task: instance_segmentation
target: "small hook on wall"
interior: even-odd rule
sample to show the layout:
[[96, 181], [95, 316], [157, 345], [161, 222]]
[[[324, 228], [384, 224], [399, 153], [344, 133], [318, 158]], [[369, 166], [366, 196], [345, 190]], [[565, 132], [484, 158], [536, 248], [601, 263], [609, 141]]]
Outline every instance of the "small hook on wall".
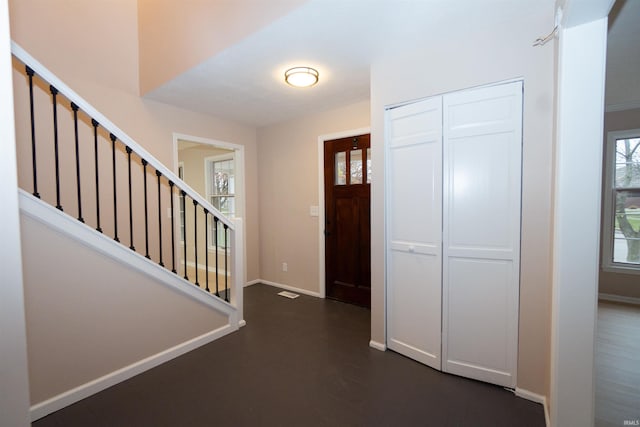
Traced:
[[542, 46], [546, 44], [548, 42], [555, 37], [558, 31], [558, 26], [556, 25], [552, 31], [547, 35], [543, 37], [539, 37], [534, 41], [533, 45], [534, 47], [538, 46]]

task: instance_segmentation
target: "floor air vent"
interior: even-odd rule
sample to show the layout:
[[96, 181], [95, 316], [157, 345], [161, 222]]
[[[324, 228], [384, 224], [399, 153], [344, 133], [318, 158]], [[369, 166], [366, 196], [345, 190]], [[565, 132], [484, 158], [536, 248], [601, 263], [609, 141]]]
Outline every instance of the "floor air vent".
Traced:
[[294, 299], [299, 297], [301, 295], [286, 291], [281, 291], [283, 292], [279, 292], [278, 295], [291, 299]]

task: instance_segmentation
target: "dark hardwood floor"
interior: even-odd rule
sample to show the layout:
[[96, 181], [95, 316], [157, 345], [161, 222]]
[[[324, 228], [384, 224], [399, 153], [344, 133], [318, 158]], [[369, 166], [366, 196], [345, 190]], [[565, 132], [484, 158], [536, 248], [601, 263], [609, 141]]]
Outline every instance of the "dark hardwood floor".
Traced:
[[543, 406], [517, 397], [500, 387], [441, 373], [390, 351], [382, 352], [369, 348], [370, 312], [366, 309], [334, 301], [304, 296], [291, 300], [276, 295], [279, 290], [265, 285], [254, 285], [245, 290], [245, 317], [248, 325], [239, 331], [184, 355], [35, 422], [36, 427], [61, 426], [507, 426], [545, 426]]

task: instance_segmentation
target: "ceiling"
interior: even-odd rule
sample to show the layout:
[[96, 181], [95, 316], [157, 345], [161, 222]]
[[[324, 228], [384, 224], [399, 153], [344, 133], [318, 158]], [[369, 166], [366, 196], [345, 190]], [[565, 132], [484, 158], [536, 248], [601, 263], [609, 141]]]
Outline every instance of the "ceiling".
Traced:
[[624, 109], [631, 107], [640, 108], [640, 0], [617, 0], [609, 16], [609, 23], [606, 78], [606, 93], [605, 102], [609, 110]]
[[[458, 36], [494, 26], [515, 18], [522, 19], [543, 7], [553, 8], [554, 1], [526, 0], [309, 0], [295, 10], [147, 94], [147, 98], [252, 126], [259, 127], [369, 99], [370, 93], [370, 66], [376, 58], [391, 52], [400, 53], [406, 46], [413, 48], [421, 43], [438, 43], [454, 34]], [[635, 49], [632, 60], [640, 61], [638, 29], [633, 16], [626, 19], [627, 7], [634, 9], [636, 23], [640, 0], [627, 0], [624, 10], [611, 28], [611, 41], [616, 47], [610, 47], [612, 61], [622, 59], [629, 63], [632, 58], [624, 54], [628, 49]], [[293, 88], [284, 83], [284, 70], [294, 66], [312, 66], [320, 72], [320, 81], [315, 87], [303, 89]], [[616, 76], [616, 83], [640, 75], [623, 66], [611, 70], [610, 76]], [[625, 96], [631, 95], [629, 90], [622, 90]], [[635, 43], [626, 42], [629, 37], [634, 38]], [[548, 32], [548, 27], [540, 30], [541, 34]]]
[[[321, 111], [369, 99], [369, 69], [376, 57], [390, 51], [399, 52], [406, 46], [414, 46], [418, 43], [431, 43], [455, 31], [458, 36], [468, 30], [496, 25], [515, 16], [524, 16], [534, 8], [539, 9], [542, 2], [537, 0], [310, 0], [287, 15], [149, 93], [145, 97], [181, 107], [250, 125], [260, 127], [307, 114]], [[299, 65], [315, 67], [320, 73], [320, 82], [312, 88], [297, 89], [284, 84], [284, 70]]]

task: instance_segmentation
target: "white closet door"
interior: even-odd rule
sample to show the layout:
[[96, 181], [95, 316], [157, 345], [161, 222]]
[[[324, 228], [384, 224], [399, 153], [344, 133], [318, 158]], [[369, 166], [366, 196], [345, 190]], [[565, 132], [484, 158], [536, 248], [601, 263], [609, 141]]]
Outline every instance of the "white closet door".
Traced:
[[522, 82], [470, 90], [443, 96], [443, 127], [444, 189], [443, 212], [444, 217], [443, 240], [443, 371], [509, 387], [515, 387], [518, 330], [519, 266], [521, 194], [522, 96]]
[[441, 369], [441, 303], [442, 179], [442, 98], [437, 97], [387, 111], [387, 158], [388, 184], [387, 189], [387, 345], [391, 349], [437, 369]]

